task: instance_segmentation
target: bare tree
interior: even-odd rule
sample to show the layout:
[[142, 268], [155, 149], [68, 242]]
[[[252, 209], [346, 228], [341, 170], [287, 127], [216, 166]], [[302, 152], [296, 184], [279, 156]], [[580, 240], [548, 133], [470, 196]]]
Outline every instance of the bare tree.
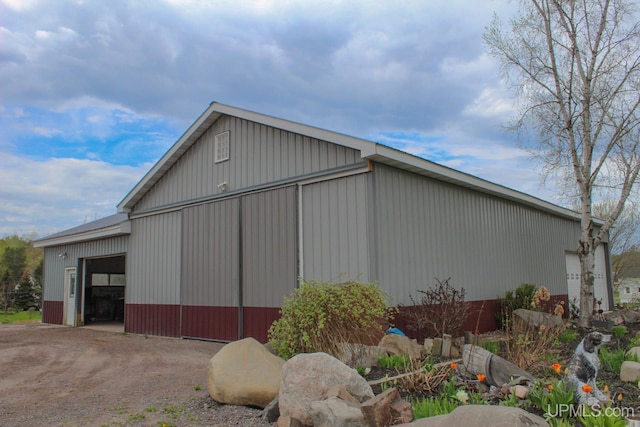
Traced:
[[[623, 0], [522, 0], [518, 14], [510, 22], [510, 29], [504, 31], [497, 16], [486, 30], [484, 39], [492, 55], [499, 60], [504, 75], [516, 95], [520, 109], [512, 127], [521, 132], [535, 149], [537, 159], [542, 160], [546, 176], [559, 177], [572, 188], [580, 206], [581, 235], [577, 247], [581, 267], [580, 312], [579, 324], [586, 327], [591, 325], [594, 302], [593, 298], [595, 251], [620, 215], [638, 177], [640, 166], [640, 28], [634, 4]], [[592, 212], [593, 196], [605, 192], [616, 204], [601, 222], [595, 222]]]
[[[614, 278], [614, 288], [616, 291], [618, 282], [615, 280], [619, 275], [625, 263], [627, 257], [622, 256], [635, 247], [640, 246], [640, 212], [633, 201], [628, 200], [624, 209], [609, 232], [609, 247], [612, 254], [617, 255], [611, 258], [612, 269]], [[609, 217], [617, 205], [617, 201], [607, 200], [603, 200], [594, 203], [593, 208], [593, 212], [594, 216], [601, 218]]]

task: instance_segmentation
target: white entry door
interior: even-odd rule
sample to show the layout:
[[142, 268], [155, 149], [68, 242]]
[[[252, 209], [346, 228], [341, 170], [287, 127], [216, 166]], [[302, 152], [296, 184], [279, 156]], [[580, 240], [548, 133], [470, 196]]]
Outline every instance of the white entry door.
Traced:
[[76, 268], [65, 268], [65, 274], [64, 291], [65, 295], [64, 302], [64, 324], [70, 326], [76, 326]]

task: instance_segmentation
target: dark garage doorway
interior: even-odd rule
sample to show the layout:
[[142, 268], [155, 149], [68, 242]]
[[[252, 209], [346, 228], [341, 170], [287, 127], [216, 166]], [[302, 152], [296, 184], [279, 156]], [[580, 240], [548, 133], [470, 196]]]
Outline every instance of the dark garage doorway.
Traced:
[[109, 257], [84, 259], [84, 304], [83, 317], [84, 325], [113, 324], [124, 325], [124, 315], [126, 280], [126, 255], [118, 255]]

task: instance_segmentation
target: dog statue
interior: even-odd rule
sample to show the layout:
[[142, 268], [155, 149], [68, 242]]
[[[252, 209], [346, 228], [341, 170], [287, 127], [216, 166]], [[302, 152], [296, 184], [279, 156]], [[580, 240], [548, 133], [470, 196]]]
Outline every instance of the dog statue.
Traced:
[[[607, 398], [598, 388], [596, 384], [596, 379], [600, 365], [599, 352], [600, 346], [611, 341], [611, 335], [605, 335], [598, 332], [591, 332], [585, 336], [576, 348], [574, 354], [568, 364], [567, 385], [573, 389], [574, 393], [574, 399], [577, 404], [585, 404], [591, 406], [604, 404]], [[587, 392], [582, 388], [586, 385], [591, 386], [591, 391]]]

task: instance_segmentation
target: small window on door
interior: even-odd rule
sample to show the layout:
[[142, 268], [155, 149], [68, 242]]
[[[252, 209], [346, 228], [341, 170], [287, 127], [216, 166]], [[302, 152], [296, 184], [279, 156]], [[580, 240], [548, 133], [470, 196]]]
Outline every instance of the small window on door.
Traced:
[[215, 154], [215, 158], [214, 162], [217, 163], [225, 161], [229, 159], [229, 131], [228, 131], [215, 135], [214, 140]]
[[69, 297], [73, 298], [75, 296], [76, 280], [76, 275], [75, 273], [71, 273], [69, 276]]

